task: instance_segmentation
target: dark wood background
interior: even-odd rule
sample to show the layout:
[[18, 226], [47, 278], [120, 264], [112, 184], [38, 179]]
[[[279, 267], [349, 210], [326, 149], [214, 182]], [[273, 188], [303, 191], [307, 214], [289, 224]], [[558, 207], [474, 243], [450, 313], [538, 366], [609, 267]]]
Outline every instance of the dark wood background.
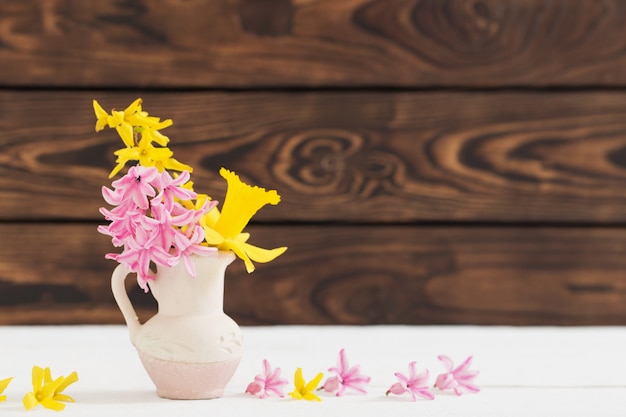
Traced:
[[[120, 143], [113, 131], [94, 133], [93, 97], [106, 108], [122, 108], [139, 96], [150, 113], [175, 120], [167, 132], [177, 158], [195, 167], [195, 188], [222, 199], [226, 186], [217, 173], [221, 165], [237, 171], [246, 180], [281, 192], [282, 204], [261, 210], [250, 230], [256, 245], [290, 247], [283, 256], [249, 276], [238, 261], [227, 270], [225, 311], [241, 324], [375, 324], [379, 323], [561, 325], [626, 324], [626, 2], [619, 0], [235, 0], [0, 0], [0, 323], [122, 323], [108, 284], [115, 263], [102, 257], [113, 249], [108, 238], [98, 234], [100, 194]], [[129, 290], [142, 318], [150, 317], [156, 306], [129, 280]]]

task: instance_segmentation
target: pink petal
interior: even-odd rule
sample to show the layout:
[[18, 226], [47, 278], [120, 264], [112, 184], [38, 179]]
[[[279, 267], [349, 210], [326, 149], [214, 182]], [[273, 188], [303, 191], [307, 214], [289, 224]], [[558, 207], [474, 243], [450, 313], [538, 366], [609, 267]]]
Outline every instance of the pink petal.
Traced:
[[271, 370], [271, 368], [268, 360], [264, 358], [263, 363], [263, 367], [264, 373], [266, 377], [270, 376]]
[[466, 382], [459, 382], [459, 386], [472, 393], [476, 393], [480, 391], [480, 390], [477, 386], [472, 383]]
[[[354, 390], [363, 394], [367, 394], [367, 392], [364, 387], [360, 386], [363, 384], [359, 383], [355, 383], [349, 382], [351, 383], [344, 383], [344, 387], [353, 389]], [[369, 382], [369, 378], [368, 381], [366, 382]]]
[[422, 388], [411, 390], [411, 393], [414, 394], [413, 397], [415, 402], [415, 395], [419, 396], [426, 399], [433, 400], [435, 396], [431, 393], [427, 387], [422, 387]]
[[452, 360], [447, 356], [443, 355], [439, 355], [438, 358], [443, 364], [447, 371], [450, 372], [452, 371], [454, 365]]
[[457, 375], [456, 378], [458, 380], [462, 380], [473, 379], [477, 376], [479, 375], [480, 371], [476, 370], [470, 370], [472, 371], [467, 371], [461, 375]]
[[[273, 387], [266, 387], [266, 392], [272, 392], [279, 396], [280, 398], [284, 397], [284, 393], [283, 390], [282, 385], [278, 387], [271, 386]], [[285, 386], [287, 383], [286, 381]]]
[[394, 373], [394, 375], [402, 382], [406, 385], [407, 383], [408, 385], [409, 379], [405, 375], [399, 372]]
[[427, 385], [427, 381], [429, 377], [429, 373], [428, 369], [425, 369], [409, 381], [410, 384], [414, 386]]
[[409, 380], [413, 380], [415, 379], [416, 371], [415, 366], [416, 368], [416, 362], [414, 361], [409, 364]]
[[336, 377], [331, 377], [327, 379], [323, 387], [324, 391], [329, 392], [336, 392], [339, 388], [339, 381], [337, 377], [335, 376]]
[[389, 389], [386, 394], [388, 395], [390, 393], [397, 395], [401, 395], [408, 391], [403, 384], [399, 383], [394, 383]]
[[348, 364], [345, 352], [345, 349], [342, 348], [339, 353], [338, 361], [337, 365], [339, 369], [339, 373], [341, 374], [345, 372], [348, 368]]
[[256, 382], [251, 382], [248, 386], [245, 392], [250, 394], [255, 395], [259, 393], [263, 388], [261, 385]]
[[446, 374], [441, 374], [437, 377], [436, 381], [435, 386], [436, 387], [441, 390], [445, 390], [451, 388], [451, 387], [454, 382], [454, 378], [452, 374], [450, 373], [444, 373]]
[[355, 365], [355, 366], [342, 373], [343, 380], [351, 378], [354, 375], [358, 375], [360, 369], [360, 365]]
[[468, 369], [471, 364], [473, 357], [471, 356], [469, 356], [466, 360], [453, 371], [455, 374], [464, 372]]

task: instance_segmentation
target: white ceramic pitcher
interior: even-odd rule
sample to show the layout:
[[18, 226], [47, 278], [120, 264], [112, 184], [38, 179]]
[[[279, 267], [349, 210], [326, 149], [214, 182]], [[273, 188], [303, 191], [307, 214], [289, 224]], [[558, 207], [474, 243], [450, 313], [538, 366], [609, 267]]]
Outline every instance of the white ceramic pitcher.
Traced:
[[221, 397], [225, 386], [234, 374], [242, 356], [242, 336], [238, 325], [223, 312], [224, 277], [225, 269], [235, 258], [234, 253], [217, 251], [213, 254], [192, 257], [196, 270], [196, 277], [190, 277], [182, 261], [172, 267], [158, 267], [155, 280], [149, 282], [149, 287], [158, 304], [158, 313], [141, 325], [126, 292], [124, 281], [131, 271], [122, 263], [114, 270], [111, 283], [114, 297], [126, 321], [131, 339], [147, 372], [155, 385], [159, 396], [172, 399], [205, 399]]

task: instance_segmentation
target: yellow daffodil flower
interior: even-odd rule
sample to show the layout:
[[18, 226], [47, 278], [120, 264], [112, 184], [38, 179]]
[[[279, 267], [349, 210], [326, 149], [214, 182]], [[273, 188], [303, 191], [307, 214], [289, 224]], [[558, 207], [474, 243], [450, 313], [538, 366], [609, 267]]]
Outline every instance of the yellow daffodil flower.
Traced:
[[[9, 384], [13, 378], [14, 377], [12, 377], [2, 380], [0, 380], [0, 394], [2, 394]], [[6, 395], [0, 395], [0, 402], [6, 401]]]
[[302, 369], [298, 367], [295, 373], [294, 380], [295, 390], [288, 394], [293, 398], [299, 400], [317, 401], [321, 401], [320, 397], [317, 396], [314, 392], [323, 377], [323, 373], [318, 373], [316, 377], [306, 384], [302, 374]]
[[49, 367], [44, 369], [34, 365], [32, 372], [32, 379], [33, 391], [26, 394], [23, 399], [23, 403], [26, 410], [30, 410], [39, 404], [46, 408], [58, 411], [64, 410], [65, 406], [62, 402], [74, 402], [74, 398], [62, 393], [68, 386], [78, 380], [78, 376], [76, 372], [72, 372], [69, 376], [65, 377], [61, 376], [56, 379], [52, 378]]
[[266, 191], [262, 188], [249, 186], [241, 181], [237, 174], [221, 167], [220, 175], [227, 180], [228, 186], [221, 213], [215, 208], [205, 215], [201, 220], [201, 224], [205, 232], [205, 240], [208, 245], [216, 247], [220, 250], [231, 250], [244, 261], [246, 269], [250, 274], [255, 268], [252, 261], [264, 263], [272, 260], [284, 253], [287, 248], [283, 247], [267, 250], [246, 243], [250, 235], [242, 231], [255, 213], [266, 204], [277, 205], [280, 201], [280, 197], [275, 190]]

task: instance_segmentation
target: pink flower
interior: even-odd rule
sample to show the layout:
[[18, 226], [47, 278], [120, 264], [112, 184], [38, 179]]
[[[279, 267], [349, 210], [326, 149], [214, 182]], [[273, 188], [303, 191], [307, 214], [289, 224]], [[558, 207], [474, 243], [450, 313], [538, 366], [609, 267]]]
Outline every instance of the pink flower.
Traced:
[[447, 372], [439, 375], [436, 380], [435, 387], [441, 390], [445, 390], [452, 389], [456, 395], [462, 395], [462, 390], [472, 393], [476, 393], [481, 390], [473, 383], [473, 379], [479, 374], [479, 370], [469, 370], [472, 360], [472, 356], [468, 357], [462, 364], [455, 368], [453, 362], [448, 356], [441, 355], [437, 358], [445, 365]]
[[132, 166], [125, 176], [111, 183], [115, 189], [114, 193], [103, 187], [103, 196], [105, 200], [113, 205], [118, 205], [122, 202], [132, 200], [139, 209], [146, 210], [149, 206], [148, 197], [154, 197], [156, 192], [151, 183], [159, 176], [158, 170], [154, 167]]
[[154, 280], [154, 275], [150, 269], [150, 262], [152, 261], [161, 266], [169, 266], [171, 261], [171, 255], [158, 245], [154, 245], [154, 239], [150, 238], [144, 229], [138, 228], [134, 237], [129, 237], [125, 243], [123, 252], [119, 254], [114, 253], [110, 253], [105, 256], [108, 259], [112, 259], [128, 266], [130, 270], [137, 273], [137, 280], [140, 287], [146, 292], [148, 291], [147, 281]]
[[370, 377], [360, 374], [360, 365], [356, 365], [350, 368], [346, 357], [345, 350], [341, 348], [337, 361], [337, 367], [329, 368], [329, 372], [333, 372], [337, 375], [327, 379], [323, 387], [326, 392], [335, 392], [338, 397], [345, 393], [346, 388], [352, 389], [361, 393], [366, 394], [365, 386], [370, 382]]
[[202, 246], [201, 243], [204, 239], [204, 230], [200, 225], [193, 227], [191, 236], [188, 236], [181, 232], [176, 233], [172, 244], [176, 253], [170, 262], [171, 266], [181, 259], [183, 260], [186, 270], [192, 277], [196, 277], [196, 270], [190, 256], [194, 254], [199, 255], [205, 255], [212, 252], [215, 252], [218, 248]]
[[158, 245], [167, 250], [171, 247], [173, 243], [178, 230], [175, 226], [181, 227], [187, 225], [196, 213], [192, 210], [188, 211], [186, 210], [177, 216], [172, 215], [170, 209], [165, 204], [156, 202], [152, 199], [151, 204], [151, 217], [145, 215], [140, 221], [141, 227], [150, 232], [154, 237]]
[[191, 190], [185, 188], [182, 186], [190, 180], [190, 173], [187, 171], [183, 171], [174, 179], [167, 171], [163, 171], [156, 179], [155, 183], [156, 187], [161, 192], [156, 196], [155, 200], [160, 201], [168, 208], [168, 211], [173, 212], [176, 199], [183, 200], [191, 200], [197, 198], [197, 194]]
[[253, 381], [247, 387], [246, 392], [255, 395], [260, 394], [259, 398], [263, 399], [269, 396], [270, 393], [274, 393], [281, 397], [285, 397], [283, 392], [284, 386], [288, 385], [288, 381], [284, 378], [280, 378], [281, 368], [276, 368], [273, 372], [267, 360], [263, 360], [263, 365], [264, 373], [256, 376]]
[[409, 365], [409, 375], [408, 377], [399, 372], [394, 373], [400, 382], [394, 383], [386, 393], [386, 395], [392, 394], [401, 395], [406, 392], [410, 392], [412, 397], [412, 401], [416, 401], [418, 396], [431, 400], [434, 399], [434, 395], [429, 390], [428, 383], [429, 373], [427, 369], [418, 374], [416, 374], [415, 366], [417, 362], [411, 362]]

